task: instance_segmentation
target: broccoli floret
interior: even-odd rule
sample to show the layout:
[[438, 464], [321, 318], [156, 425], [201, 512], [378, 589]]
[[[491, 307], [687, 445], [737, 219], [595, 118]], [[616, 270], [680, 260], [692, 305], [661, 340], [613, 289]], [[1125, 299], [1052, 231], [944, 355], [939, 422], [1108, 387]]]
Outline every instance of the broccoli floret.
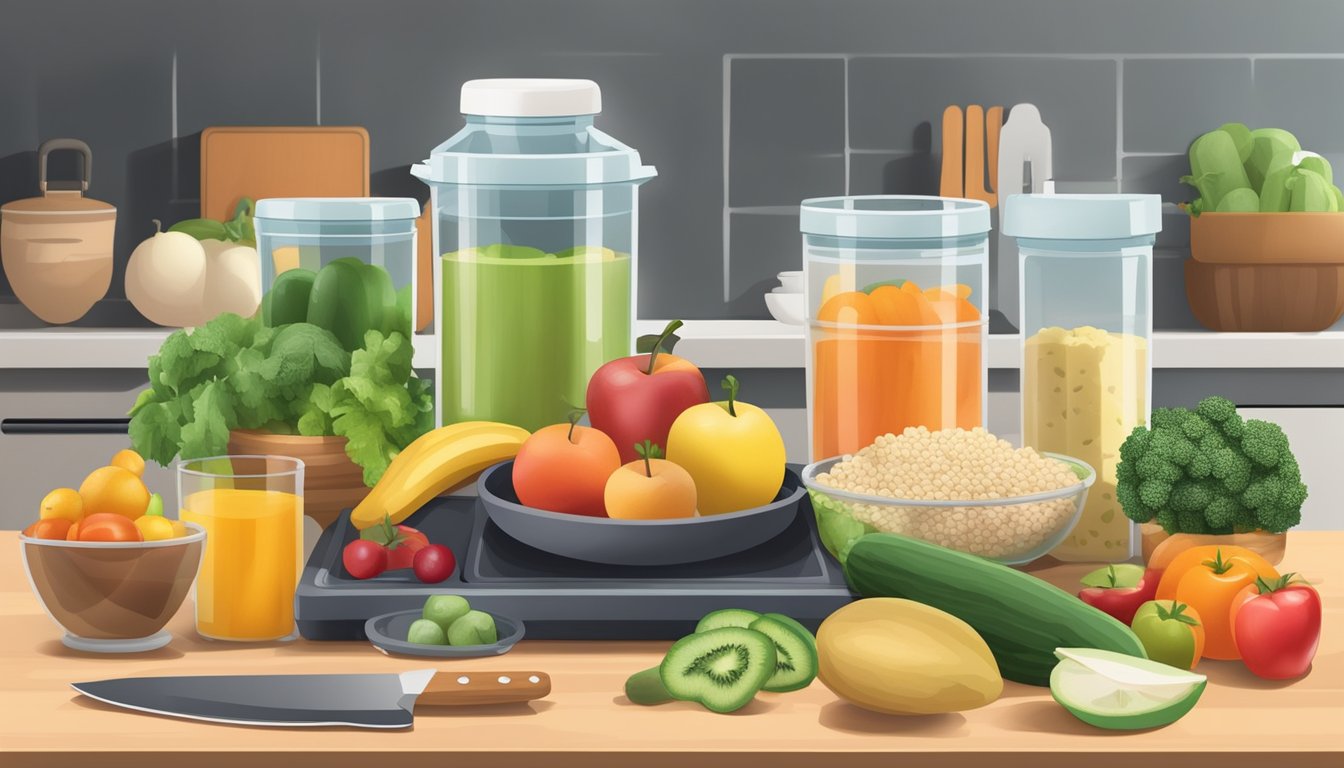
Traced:
[[1301, 482], [1300, 469], [1281, 427], [1261, 420], [1243, 420], [1232, 402], [1224, 398], [1212, 397], [1203, 399], [1195, 409], [1163, 408], [1153, 410], [1150, 428], [1135, 428], [1119, 450], [1121, 460], [1116, 469], [1116, 497], [1127, 517], [1138, 522], [1157, 521], [1169, 532], [1222, 534], [1260, 529], [1279, 533], [1299, 523], [1308, 488]]
[[1202, 399], [1195, 409], [1195, 413], [1212, 423], [1220, 425], [1229, 419], [1238, 417], [1235, 404], [1226, 398], [1214, 396]]
[[1202, 513], [1219, 497], [1216, 491], [1216, 487], [1204, 482], [1184, 482], [1174, 486], [1167, 504], [1175, 511], [1179, 513], [1190, 512], [1198, 512]]
[[1139, 459], [1135, 467], [1138, 476], [1142, 481], [1157, 480], [1173, 483], [1181, 479], [1183, 474], [1179, 466], [1168, 459], [1165, 454], [1160, 453], [1155, 447]]
[[1212, 469], [1211, 473], [1213, 477], [1221, 482], [1227, 493], [1234, 494], [1243, 492], [1251, 480], [1251, 464], [1243, 455], [1230, 448], [1222, 448], [1214, 452], [1210, 457]]
[[1278, 425], [1262, 420], [1250, 420], [1245, 422], [1244, 433], [1242, 439], [1242, 447], [1247, 457], [1259, 466], [1268, 467], [1275, 467], [1284, 455], [1289, 453], [1287, 437]]
[[1163, 457], [1171, 463], [1177, 466], [1187, 466], [1196, 454], [1197, 450], [1196, 446], [1183, 436], [1183, 430], [1164, 429], [1153, 432], [1149, 446], [1150, 456], [1154, 454]]
[[1173, 487], [1171, 482], [1158, 479], [1143, 480], [1139, 487], [1139, 496], [1144, 505], [1151, 508], [1160, 510], [1166, 506]]
[[1213, 463], [1210, 453], [1201, 451], [1196, 453], [1191, 462], [1186, 468], [1186, 472], [1189, 477], [1200, 480], [1208, 478], [1212, 475]]

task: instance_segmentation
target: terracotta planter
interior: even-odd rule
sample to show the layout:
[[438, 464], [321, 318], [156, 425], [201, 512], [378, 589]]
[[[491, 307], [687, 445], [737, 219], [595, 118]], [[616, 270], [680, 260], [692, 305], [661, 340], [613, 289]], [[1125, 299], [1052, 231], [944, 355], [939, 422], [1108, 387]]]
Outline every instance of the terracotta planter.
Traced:
[[1185, 263], [1186, 292], [1193, 314], [1202, 325], [1214, 331], [1316, 332], [1332, 326], [1344, 313], [1344, 213], [1292, 213], [1207, 213], [1191, 219], [1190, 245], [1192, 260]]
[[342, 510], [353, 507], [367, 495], [370, 489], [364, 485], [362, 469], [348, 458], [345, 452], [346, 437], [315, 437], [280, 435], [250, 430], [233, 430], [230, 435], [228, 450], [230, 454], [266, 454], [292, 457], [304, 461], [304, 513], [325, 528], [337, 519]]
[[1232, 545], [1244, 547], [1259, 554], [1272, 564], [1278, 564], [1283, 558], [1286, 545], [1286, 533], [1275, 534], [1262, 531], [1238, 534], [1220, 535], [1168, 534], [1161, 526], [1155, 523], [1139, 524], [1143, 560], [1149, 563], [1158, 545], [1175, 536], [1189, 540], [1190, 545], [1197, 546], [1212, 544]]

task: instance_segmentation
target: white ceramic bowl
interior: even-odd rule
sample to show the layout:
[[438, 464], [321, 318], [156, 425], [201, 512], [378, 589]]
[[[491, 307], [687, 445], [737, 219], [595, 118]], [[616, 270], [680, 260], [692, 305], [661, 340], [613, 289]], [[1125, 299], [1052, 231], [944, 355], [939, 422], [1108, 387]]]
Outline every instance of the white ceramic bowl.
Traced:
[[780, 322], [792, 325], [803, 325], [805, 321], [804, 298], [802, 293], [773, 293], [765, 294], [765, 302], [772, 316]]
[[805, 273], [802, 271], [787, 271], [778, 273], [778, 277], [784, 292], [793, 293], [803, 293], [805, 289]]

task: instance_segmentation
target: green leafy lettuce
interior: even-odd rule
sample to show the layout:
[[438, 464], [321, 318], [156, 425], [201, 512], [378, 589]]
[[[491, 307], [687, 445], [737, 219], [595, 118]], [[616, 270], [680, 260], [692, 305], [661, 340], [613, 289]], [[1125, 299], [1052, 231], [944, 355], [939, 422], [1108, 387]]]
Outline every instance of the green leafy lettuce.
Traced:
[[130, 435], [136, 451], [166, 467], [176, 458], [191, 459], [226, 453], [229, 432], [234, 429], [257, 429], [280, 434], [346, 437], [348, 457], [362, 468], [366, 485], [373, 486], [399, 451], [432, 426], [433, 404], [429, 383], [413, 374], [411, 340], [399, 332], [367, 332], [364, 347], [348, 354], [329, 331], [304, 322], [269, 329], [257, 321], [226, 313], [194, 331], [175, 331], [148, 362], [150, 385], [138, 398], [130, 412]]

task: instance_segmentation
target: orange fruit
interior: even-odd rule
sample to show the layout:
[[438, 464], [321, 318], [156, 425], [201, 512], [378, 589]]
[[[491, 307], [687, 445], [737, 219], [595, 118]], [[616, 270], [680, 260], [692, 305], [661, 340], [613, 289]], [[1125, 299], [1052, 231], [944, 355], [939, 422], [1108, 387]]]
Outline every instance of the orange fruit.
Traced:
[[74, 523], [70, 520], [65, 518], [52, 518], [40, 520], [27, 527], [23, 532], [24, 536], [41, 539], [65, 539]]
[[118, 466], [105, 466], [95, 470], [86, 477], [79, 489], [85, 515], [108, 513], [118, 514], [131, 521], [145, 513], [150, 500], [150, 493], [138, 476], [126, 468]]
[[874, 325], [878, 323], [877, 313], [869, 295], [861, 291], [850, 291], [837, 294], [825, 302], [818, 311], [818, 321], [850, 325]]
[[135, 451], [130, 449], [123, 449], [115, 454], [109, 462], [109, 466], [116, 466], [121, 467], [129, 471], [138, 477], [143, 477], [145, 466], [145, 462], [142, 456]]
[[83, 516], [83, 501], [78, 491], [70, 488], [57, 488], [46, 495], [41, 502], [39, 518], [43, 520], [56, 519], [65, 519], [71, 522], [78, 522]]
[[630, 462], [614, 472], [607, 481], [604, 492], [604, 501], [608, 516], [617, 519], [666, 519], [691, 517], [695, 515], [697, 501], [695, 484], [690, 474], [680, 466], [667, 460], [651, 459], [647, 471], [644, 460]]

